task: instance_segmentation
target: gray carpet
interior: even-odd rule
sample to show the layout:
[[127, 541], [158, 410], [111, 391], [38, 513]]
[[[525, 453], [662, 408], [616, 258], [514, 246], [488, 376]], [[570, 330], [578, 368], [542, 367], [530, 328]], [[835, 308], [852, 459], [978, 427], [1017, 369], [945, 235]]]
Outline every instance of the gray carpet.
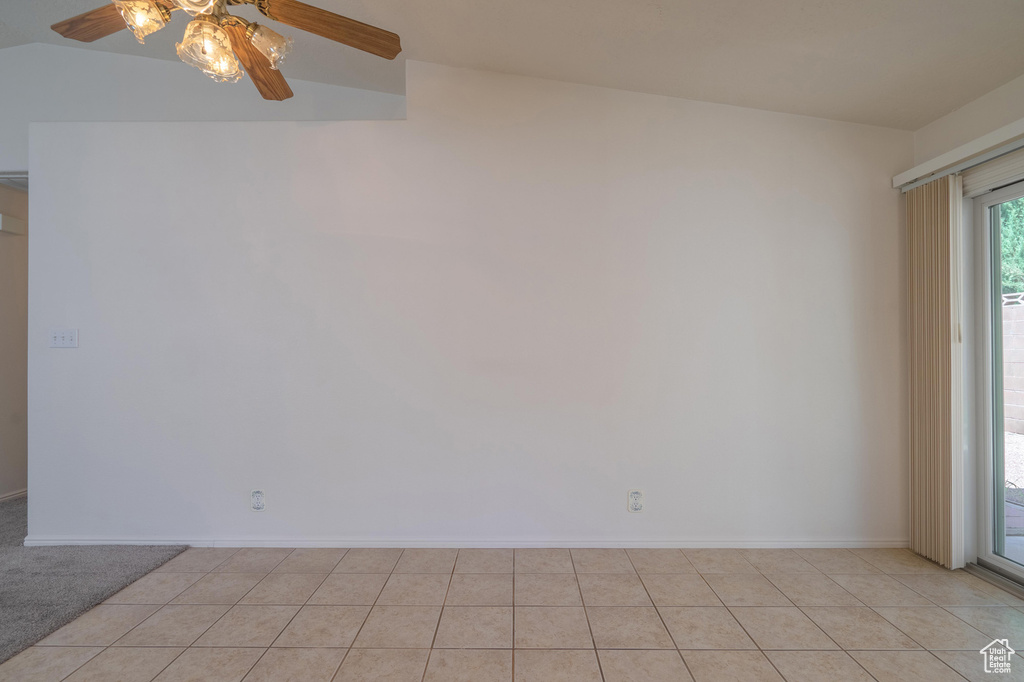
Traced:
[[0, 502], [0, 547], [21, 546], [27, 533], [27, 497], [23, 497]]
[[4, 661], [51, 633], [183, 551], [185, 546], [91, 546], [23, 547], [22, 543], [27, 533], [27, 501], [25, 497], [0, 503], [0, 662]]

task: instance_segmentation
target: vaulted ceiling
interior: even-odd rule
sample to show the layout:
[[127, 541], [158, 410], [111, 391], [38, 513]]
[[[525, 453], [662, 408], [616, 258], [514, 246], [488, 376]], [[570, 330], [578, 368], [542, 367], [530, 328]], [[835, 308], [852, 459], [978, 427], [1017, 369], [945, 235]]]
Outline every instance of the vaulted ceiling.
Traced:
[[[295, 38], [295, 48], [282, 68], [288, 77], [389, 92], [404, 92], [404, 58], [445, 64], [914, 130], [1024, 73], [1024, 3], [1020, 0], [305, 0], [324, 8], [401, 34], [405, 52], [393, 63], [265, 20], [270, 27]], [[171, 25], [139, 46], [127, 30], [88, 45], [67, 41], [48, 29], [52, 23], [101, 5], [103, 0], [20, 0], [0, 4], [0, 48], [42, 42], [175, 60], [174, 43], [180, 39], [186, 19], [178, 13]], [[252, 21], [261, 18], [250, 6], [234, 10]]]

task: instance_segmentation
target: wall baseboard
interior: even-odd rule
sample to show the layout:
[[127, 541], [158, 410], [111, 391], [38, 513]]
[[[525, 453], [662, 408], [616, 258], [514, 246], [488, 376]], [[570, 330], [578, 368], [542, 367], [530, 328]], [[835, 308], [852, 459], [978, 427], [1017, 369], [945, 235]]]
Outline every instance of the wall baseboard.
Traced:
[[21, 497], [27, 495], [27, 489], [23, 489], [0, 495], [0, 502]]
[[506, 541], [451, 539], [447, 540], [395, 539], [371, 540], [364, 538], [331, 538], [319, 539], [281, 538], [269, 539], [247, 538], [144, 538], [93, 538], [38, 536], [29, 535], [24, 542], [25, 546], [86, 545], [187, 545], [195, 547], [279, 547], [302, 548], [357, 548], [390, 547], [413, 548], [621, 548], [736, 548], [745, 549], [768, 548], [905, 548], [909, 546], [908, 539], [818, 541], [804, 540], [776, 541], [687, 541], [683, 540], [639, 541], [634, 539], [581, 541], [577, 540], [510, 540]]

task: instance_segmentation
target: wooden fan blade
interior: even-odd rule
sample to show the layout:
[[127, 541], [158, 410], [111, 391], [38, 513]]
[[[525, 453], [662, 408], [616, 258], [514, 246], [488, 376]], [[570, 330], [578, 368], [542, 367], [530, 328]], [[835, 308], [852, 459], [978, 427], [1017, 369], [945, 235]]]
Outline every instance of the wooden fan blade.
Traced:
[[245, 27], [237, 25], [223, 25], [224, 30], [228, 33], [233, 50], [263, 98], [270, 100], [284, 100], [293, 96], [292, 90], [279, 70], [271, 69], [270, 64], [266, 57], [255, 48], [247, 37]]
[[111, 3], [101, 7], [54, 24], [50, 28], [64, 37], [84, 42], [92, 42], [126, 28], [126, 24], [117, 7]]
[[258, 0], [254, 3], [262, 13], [269, 18], [387, 59], [394, 59], [402, 50], [399, 36], [394, 33], [308, 5], [297, 0]]

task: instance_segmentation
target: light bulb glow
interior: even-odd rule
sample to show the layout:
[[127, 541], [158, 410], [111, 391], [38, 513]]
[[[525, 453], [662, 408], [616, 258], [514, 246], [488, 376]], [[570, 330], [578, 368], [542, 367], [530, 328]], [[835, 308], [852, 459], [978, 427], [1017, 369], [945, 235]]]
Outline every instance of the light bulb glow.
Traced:
[[199, 14], [206, 14], [212, 12], [218, 0], [173, 0], [174, 4], [192, 16]]
[[188, 24], [182, 43], [176, 43], [177, 54], [185, 63], [194, 66], [216, 81], [221, 82], [234, 82], [242, 78], [243, 72], [232, 50], [230, 40], [226, 32], [212, 21], [194, 20]]
[[164, 11], [151, 0], [113, 0], [126, 24], [140, 43], [144, 43], [145, 37], [163, 28], [166, 24]]
[[278, 70], [285, 57], [291, 50], [293, 42], [291, 38], [287, 38], [264, 26], [258, 26], [252, 34], [251, 39], [251, 44], [269, 60], [271, 69]]

